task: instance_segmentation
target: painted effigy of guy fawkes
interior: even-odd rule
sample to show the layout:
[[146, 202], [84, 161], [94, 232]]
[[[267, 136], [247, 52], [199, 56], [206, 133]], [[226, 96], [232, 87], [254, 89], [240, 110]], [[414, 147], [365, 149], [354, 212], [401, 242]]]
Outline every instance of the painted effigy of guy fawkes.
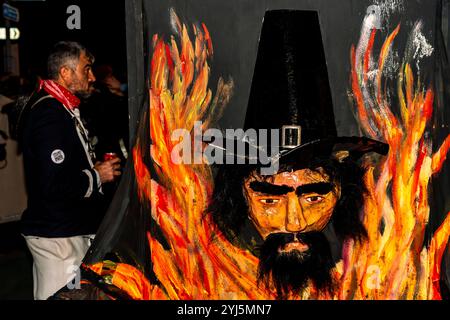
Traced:
[[[411, 27], [399, 24], [393, 31], [387, 32], [383, 25], [387, 20], [391, 9], [401, 10], [401, 5], [390, 7], [381, 1], [368, 8], [362, 24], [359, 42], [349, 48], [351, 67], [350, 73], [349, 96], [364, 139], [335, 140], [316, 149], [312, 143], [310, 153], [322, 155], [298, 165], [289, 157], [279, 156], [279, 172], [262, 176], [255, 167], [214, 175], [211, 166], [201, 161], [191, 164], [173, 160], [173, 149], [179, 151], [180, 142], [191, 137], [181, 135], [172, 140], [172, 133], [181, 128], [192, 134], [197, 128], [201, 134], [214, 127], [232, 97], [234, 86], [233, 80], [220, 78], [217, 83], [210, 83], [210, 72], [213, 67], [213, 41], [206, 25], [199, 23], [189, 28], [171, 11], [174, 34], [169, 40], [154, 34], [150, 80], [150, 137], [140, 136], [133, 150], [134, 171], [141, 201], [151, 203], [151, 216], [159, 231], [158, 235], [147, 232], [155, 281], [149, 282], [137, 269], [122, 263], [104, 270], [102, 263], [90, 267], [103, 276], [114, 273], [113, 284], [137, 299], [440, 299], [440, 266], [450, 233], [450, 214], [434, 234], [430, 243], [425, 243], [424, 234], [430, 217], [429, 186], [432, 177], [439, 174], [450, 146], [450, 135], [438, 147], [427, 132], [432, 123], [436, 88], [422, 79], [420, 64], [422, 58], [433, 56], [435, 50], [422, 32], [422, 21], [416, 21]], [[340, 245], [339, 256], [332, 255], [328, 238], [323, 232], [331, 223]], [[400, 52], [396, 47], [396, 37], [402, 33], [408, 34], [407, 50]], [[250, 225], [254, 236], [244, 240], [239, 228]], [[142, 140], [152, 140], [150, 150], [142, 148]], [[192, 149], [200, 152], [209, 145], [205, 143]], [[151, 155], [152, 169], [142, 159]], [[222, 218], [236, 212], [232, 219]], [[371, 157], [370, 152], [381, 154]]]

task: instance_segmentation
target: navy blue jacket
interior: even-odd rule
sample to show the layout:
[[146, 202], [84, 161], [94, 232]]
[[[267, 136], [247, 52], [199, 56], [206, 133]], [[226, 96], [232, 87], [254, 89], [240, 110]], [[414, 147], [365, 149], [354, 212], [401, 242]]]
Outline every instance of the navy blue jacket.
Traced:
[[99, 190], [98, 177], [92, 166], [93, 159], [89, 161], [89, 154], [82, 145], [82, 136], [77, 129], [77, 120], [73, 113], [64, 107], [59, 101], [52, 97], [42, 98], [49, 95], [42, 90], [31, 98], [24, 110], [23, 115], [20, 121], [22, 128], [20, 137], [24, 158], [25, 173], [28, 195], [28, 206], [22, 217], [22, 233], [25, 235], [45, 237], [67, 237], [90, 234], [95, 234], [103, 217], [104, 207], [103, 198]]

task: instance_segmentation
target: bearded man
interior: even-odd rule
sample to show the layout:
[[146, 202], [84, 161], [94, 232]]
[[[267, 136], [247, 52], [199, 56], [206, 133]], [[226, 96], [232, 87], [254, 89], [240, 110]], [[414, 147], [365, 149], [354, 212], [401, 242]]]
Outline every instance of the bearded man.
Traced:
[[34, 298], [39, 300], [47, 298], [75, 277], [77, 268], [88, 249], [102, 219], [99, 208], [102, 196], [101, 190], [102, 184], [113, 181], [116, 176], [120, 175], [118, 159], [96, 163], [88, 137], [87, 131], [80, 118], [78, 107], [81, 97], [88, 96], [95, 78], [92, 72], [93, 57], [85, 47], [75, 42], [59, 42], [54, 47], [48, 58], [48, 72], [49, 80], [41, 81], [38, 89], [31, 97], [21, 113], [18, 125], [18, 133], [24, 156], [24, 163], [28, 197], [28, 206], [22, 217], [22, 232], [33, 257]]

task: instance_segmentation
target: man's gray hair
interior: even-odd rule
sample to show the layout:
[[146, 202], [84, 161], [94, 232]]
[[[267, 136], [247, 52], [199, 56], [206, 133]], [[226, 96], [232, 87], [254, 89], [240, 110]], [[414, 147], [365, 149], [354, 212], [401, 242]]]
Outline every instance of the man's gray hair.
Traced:
[[56, 80], [58, 79], [60, 70], [64, 66], [75, 70], [79, 62], [80, 56], [83, 52], [92, 63], [94, 62], [94, 57], [84, 46], [77, 42], [62, 41], [55, 44], [51, 52], [48, 57], [47, 64], [48, 75], [49, 79]]

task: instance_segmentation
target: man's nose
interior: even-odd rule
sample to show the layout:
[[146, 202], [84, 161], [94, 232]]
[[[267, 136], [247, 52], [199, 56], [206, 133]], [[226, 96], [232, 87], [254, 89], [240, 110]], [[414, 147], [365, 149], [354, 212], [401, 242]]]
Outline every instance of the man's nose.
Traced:
[[300, 232], [306, 229], [307, 223], [305, 216], [297, 195], [293, 194], [289, 195], [287, 215], [286, 218], [286, 231], [291, 232]]
[[91, 83], [96, 81], [96, 77], [94, 75], [92, 71], [90, 71], [89, 74], [88, 81], [91, 82]]

